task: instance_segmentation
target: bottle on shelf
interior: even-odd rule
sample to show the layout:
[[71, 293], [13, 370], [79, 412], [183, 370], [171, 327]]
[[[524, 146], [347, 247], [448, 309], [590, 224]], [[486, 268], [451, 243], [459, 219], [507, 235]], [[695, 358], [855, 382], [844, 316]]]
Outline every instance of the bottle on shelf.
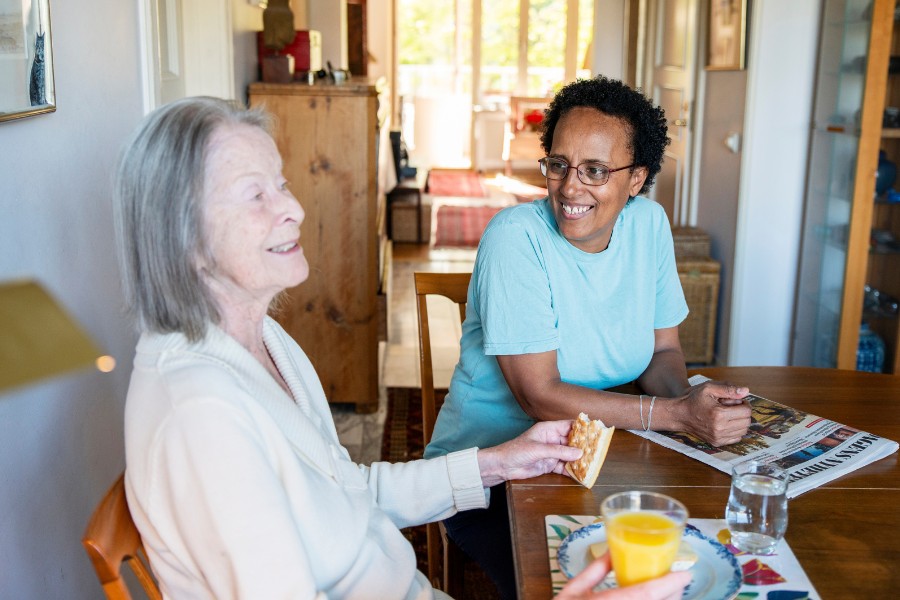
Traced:
[[868, 324], [863, 322], [860, 328], [858, 349], [857, 350], [857, 370], [871, 372], [879, 373], [883, 372], [885, 352], [885, 346], [884, 342], [875, 332], [870, 329]]
[[876, 175], [876, 196], [884, 196], [892, 187], [897, 177], [897, 166], [893, 161], [889, 160], [885, 151], [880, 149]]

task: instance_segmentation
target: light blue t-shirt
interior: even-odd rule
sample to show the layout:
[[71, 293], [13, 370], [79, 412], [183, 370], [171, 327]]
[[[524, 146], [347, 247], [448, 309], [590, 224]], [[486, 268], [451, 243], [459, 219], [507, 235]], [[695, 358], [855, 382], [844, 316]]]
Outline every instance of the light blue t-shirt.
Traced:
[[638, 196], [626, 205], [616, 221], [608, 248], [601, 253], [586, 253], [576, 248], [560, 234], [547, 199], [504, 209], [491, 220], [480, 242], [468, 294], [466, 317], [462, 330], [460, 359], [452, 376], [449, 393], [439, 413], [432, 439], [425, 451], [426, 458], [474, 446], [489, 448], [519, 435], [535, 422], [518, 405], [503, 377], [495, 356], [537, 353], [555, 350], [562, 381], [596, 389], [605, 389], [637, 379], [649, 364], [654, 350], [655, 329], [677, 326], [689, 312], [677, 273], [670, 225], [660, 204]]

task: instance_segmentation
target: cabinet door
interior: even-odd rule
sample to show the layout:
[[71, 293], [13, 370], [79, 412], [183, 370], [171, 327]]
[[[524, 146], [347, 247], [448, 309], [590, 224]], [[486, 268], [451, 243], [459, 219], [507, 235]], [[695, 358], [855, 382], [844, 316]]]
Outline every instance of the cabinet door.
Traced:
[[317, 371], [329, 401], [375, 406], [377, 402], [378, 292], [378, 246], [376, 238], [375, 169], [376, 102], [374, 94], [367, 90], [356, 94], [343, 89], [324, 96], [316, 90], [294, 94], [251, 95], [251, 104], [262, 104], [276, 119], [275, 139], [284, 161], [284, 174], [305, 212], [300, 241], [310, 266], [308, 281], [290, 290], [275, 317], [306, 352]]
[[884, 85], [894, 0], [826, 0], [823, 12], [816, 94], [803, 228], [792, 364], [825, 367], [855, 368], [856, 347], [861, 317], [874, 193], [874, 175], [884, 98]]
[[879, 165], [878, 180], [881, 193], [876, 199], [872, 225], [873, 248], [870, 254], [867, 281], [869, 286], [864, 305], [864, 319], [886, 344], [884, 371], [900, 375], [900, 319], [898, 315], [898, 303], [900, 299], [900, 192], [900, 178], [890, 184], [891, 163], [896, 167], [900, 162], [900, 115], [900, 90], [900, 27], [899, 12], [895, 11], [893, 38], [890, 52], [891, 58], [887, 84], [886, 104], [881, 143], [884, 159], [888, 162]]

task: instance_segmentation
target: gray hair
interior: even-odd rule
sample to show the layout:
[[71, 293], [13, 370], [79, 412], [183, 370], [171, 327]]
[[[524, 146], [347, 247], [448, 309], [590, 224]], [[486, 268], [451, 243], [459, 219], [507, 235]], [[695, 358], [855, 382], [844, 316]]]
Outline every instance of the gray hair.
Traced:
[[113, 196], [119, 253], [127, 310], [140, 329], [162, 333], [181, 332], [194, 342], [205, 337], [208, 324], [220, 322], [220, 311], [201, 275], [198, 259], [202, 257], [212, 263], [202, 219], [203, 186], [207, 152], [211, 137], [221, 126], [247, 124], [271, 132], [271, 119], [261, 110], [249, 110], [238, 103], [210, 97], [196, 97], [179, 100], [163, 106], [147, 116], [125, 147], [117, 168]]

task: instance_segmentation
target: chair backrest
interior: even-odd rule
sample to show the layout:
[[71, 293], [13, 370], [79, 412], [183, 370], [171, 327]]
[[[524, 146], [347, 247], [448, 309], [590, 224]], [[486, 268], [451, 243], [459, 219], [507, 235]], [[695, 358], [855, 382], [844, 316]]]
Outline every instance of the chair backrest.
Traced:
[[427, 273], [417, 272], [414, 274], [417, 312], [419, 331], [419, 348], [424, 440], [425, 444], [430, 441], [436, 419], [437, 409], [435, 402], [434, 377], [427, 305], [426, 298], [430, 295], [446, 297], [459, 306], [460, 322], [464, 321], [469, 282], [471, 277], [471, 273]]
[[124, 472], [107, 492], [95, 510], [86, 529], [82, 542], [97, 574], [107, 598], [111, 600], [132, 600], [122, 574], [122, 565], [127, 564], [131, 568], [150, 600], [161, 600], [161, 593], [151, 573], [140, 535], [132, 519], [127, 503], [124, 486]]
[[[467, 294], [471, 273], [429, 273], [415, 272], [414, 276], [419, 334], [419, 347], [424, 445], [431, 441], [438, 408], [435, 401], [434, 375], [427, 303], [427, 296], [442, 296], [457, 304], [461, 323], [465, 317]], [[429, 523], [426, 527], [426, 548], [428, 568], [428, 577], [434, 587], [442, 589], [452, 597], [459, 598], [465, 597], [463, 586], [463, 571], [464, 555], [451, 541], [443, 530], [443, 524]], [[440, 546], [444, 547], [443, 562], [440, 558]], [[439, 576], [442, 569], [443, 577]]]

